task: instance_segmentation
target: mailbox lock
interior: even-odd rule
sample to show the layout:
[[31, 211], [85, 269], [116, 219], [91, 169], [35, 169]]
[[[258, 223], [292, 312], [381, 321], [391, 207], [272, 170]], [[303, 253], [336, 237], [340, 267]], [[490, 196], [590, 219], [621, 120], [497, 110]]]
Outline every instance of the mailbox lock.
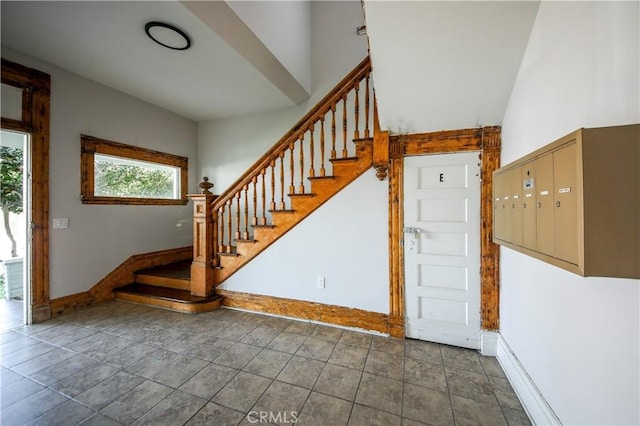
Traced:
[[538, 208], [541, 208], [542, 207], [542, 203], [540, 202], [538, 202], [537, 205]]
[[556, 201], [555, 205], [556, 207], [560, 207], [560, 201]]
[[527, 203], [523, 203], [523, 208], [526, 208], [527, 207]]

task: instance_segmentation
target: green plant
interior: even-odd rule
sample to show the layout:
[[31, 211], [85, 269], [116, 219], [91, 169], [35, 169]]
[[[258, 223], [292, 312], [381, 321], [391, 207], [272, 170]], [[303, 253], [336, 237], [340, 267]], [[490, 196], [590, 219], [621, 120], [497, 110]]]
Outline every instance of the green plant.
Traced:
[[172, 198], [173, 194], [173, 181], [171, 173], [163, 170], [149, 169], [134, 165], [129, 165], [117, 164], [107, 161], [95, 161], [95, 194], [99, 196], [133, 197], [148, 198]]
[[17, 257], [17, 250], [16, 241], [10, 228], [9, 217], [10, 213], [18, 214], [22, 213], [23, 209], [23, 153], [22, 149], [3, 146], [0, 149], [0, 208], [3, 214], [5, 232], [11, 243], [11, 257]]
[[5, 277], [3, 272], [0, 272], [0, 299], [4, 299], [6, 295], [6, 290]]

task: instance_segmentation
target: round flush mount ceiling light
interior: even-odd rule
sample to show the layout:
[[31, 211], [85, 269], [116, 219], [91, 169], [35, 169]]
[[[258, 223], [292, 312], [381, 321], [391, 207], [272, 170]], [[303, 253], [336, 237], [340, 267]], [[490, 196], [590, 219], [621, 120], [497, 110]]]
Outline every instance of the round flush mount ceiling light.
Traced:
[[172, 25], [163, 22], [155, 21], [146, 23], [145, 28], [145, 32], [147, 36], [157, 43], [167, 48], [175, 50], [186, 50], [190, 48], [191, 44], [191, 39], [185, 32]]

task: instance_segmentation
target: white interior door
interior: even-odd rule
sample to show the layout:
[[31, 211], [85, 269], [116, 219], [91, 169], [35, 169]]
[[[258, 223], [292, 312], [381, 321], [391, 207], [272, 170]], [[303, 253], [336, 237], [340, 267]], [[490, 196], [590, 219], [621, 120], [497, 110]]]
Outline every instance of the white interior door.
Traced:
[[480, 152], [407, 157], [404, 161], [404, 234], [406, 333], [408, 337], [476, 349], [480, 347]]

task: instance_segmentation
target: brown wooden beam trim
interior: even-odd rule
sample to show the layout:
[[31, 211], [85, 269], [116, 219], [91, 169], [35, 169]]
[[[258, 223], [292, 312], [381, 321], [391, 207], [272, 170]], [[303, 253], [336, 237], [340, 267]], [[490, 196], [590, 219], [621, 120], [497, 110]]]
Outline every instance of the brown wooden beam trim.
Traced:
[[[492, 242], [492, 172], [499, 167], [501, 126], [488, 126], [488, 127], [406, 135], [394, 135], [390, 136], [391, 158], [396, 159], [406, 156], [475, 151], [482, 151], [481, 172], [482, 179], [481, 188], [481, 303], [482, 311], [481, 318], [482, 328], [486, 330], [497, 330], [499, 326], [499, 247]], [[404, 202], [403, 183], [403, 163], [395, 164], [393, 159], [389, 177], [390, 190], [389, 194], [390, 276], [390, 328], [395, 334], [404, 333], [404, 263], [401, 240], [403, 219], [402, 207]], [[397, 299], [400, 294], [402, 298], [402, 306]]]
[[389, 243], [390, 263], [389, 267], [390, 279], [390, 304], [389, 308], [390, 324], [390, 329], [389, 334], [393, 337], [400, 338], [404, 338], [405, 334], [404, 319], [404, 261], [402, 239], [403, 209], [403, 158], [395, 158], [391, 160], [389, 174]]
[[126, 260], [91, 288], [88, 292], [91, 298], [91, 303], [98, 303], [104, 300], [112, 299], [114, 296], [113, 292], [115, 288], [134, 283], [136, 271], [153, 267], [191, 259], [193, 254], [193, 246], [184, 247], [134, 255]]
[[22, 116], [22, 121], [2, 118], [2, 128], [29, 133], [31, 137], [31, 213], [32, 229], [30, 282], [31, 290], [31, 321], [36, 322], [47, 320], [51, 317], [49, 294], [49, 142], [50, 120], [50, 75], [4, 59], [1, 60], [1, 77], [2, 83], [23, 89]]
[[493, 171], [499, 168], [500, 164], [501, 136], [501, 127], [483, 128], [482, 142], [481, 181], [481, 236], [481, 309], [482, 328], [486, 330], [499, 330], [499, 298], [500, 294], [499, 283], [499, 246], [492, 242], [493, 229], [492, 188]]
[[[188, 158], [176, 155], [116, 142], [82, 134], [81, 139], [81, 199], [83, 204], [133, 205], [185, 205], [188, 201], [187, 195], [188, 181]], [[96, 196], [94, 190], [95, 183], [94, 174], [95, 153], [165, 165], [180, 168], [180, 199], [139, 198]]]
[[299, 300], [283, 298], [217, 289], [217, 293], [223, 296], [223, 306], [289, 317], [309, 320], [347, 327], [352, 327], [384, 333], [389, 333], [389, 317], [385, 314], [358, 309]]
[[92, 297], [88, 291], [66, 296], [50, 300], [52, 318], [58, 316], [76, 309], [91, 305], [93, 301]]
[[2, 129], [7, 130], [17, 131], [18, 132], [31, 133], [32, 129], [31, 126], [22, 121], [17, 120], [3, 117], [1, 120], [1, 125]]

